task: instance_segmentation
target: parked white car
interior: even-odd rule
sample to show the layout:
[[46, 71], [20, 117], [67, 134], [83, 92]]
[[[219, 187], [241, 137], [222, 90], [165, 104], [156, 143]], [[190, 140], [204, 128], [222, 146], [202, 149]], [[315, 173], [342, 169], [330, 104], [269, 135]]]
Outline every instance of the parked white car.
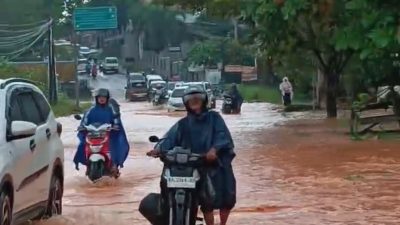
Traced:
[[48, 102], [41, 91], [28, 80], [16, 79], [0, 80], [0, 129], [0, 180], [0, 224], [5, 225], [18, 224], [26, 221], [44, 216], [49, 217], [60, 214], [62, 210], [62, 205], [64, 174], [64, 148], [60, 137], [62, 129], [61, 125], [57, 122]]
[[185, 111], [186, 109], [183, 102], [183, 97], [184, 93], [187, 88], [187, 86], [179, 86], [181, 87], [176, 87], [172, 92], [172, 93], [169, 98], [168, 102], [167, 107], [168, 112], [177, 111]]

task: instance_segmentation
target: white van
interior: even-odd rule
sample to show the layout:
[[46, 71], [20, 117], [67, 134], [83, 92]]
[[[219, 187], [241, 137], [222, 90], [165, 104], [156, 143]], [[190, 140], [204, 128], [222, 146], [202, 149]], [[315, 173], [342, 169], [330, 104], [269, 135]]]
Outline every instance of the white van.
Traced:
[[154, 75], [148, 74], [150, 75], [146, 75], [146, 80], [148, 89], [150, 86], [151, 82], [156, 81], [163, 81], [163, 78], [159, 75]]

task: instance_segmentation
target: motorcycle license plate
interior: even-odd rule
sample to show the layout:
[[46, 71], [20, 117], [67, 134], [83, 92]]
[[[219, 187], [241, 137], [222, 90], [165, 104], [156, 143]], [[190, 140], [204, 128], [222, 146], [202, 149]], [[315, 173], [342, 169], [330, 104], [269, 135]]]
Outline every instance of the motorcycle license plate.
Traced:
[[168, 177], [167, 180], [167, 187], [170, 188], [185, 188], [192, 189], [196, 188], [196, 182], [194, 178], [190, 177]]

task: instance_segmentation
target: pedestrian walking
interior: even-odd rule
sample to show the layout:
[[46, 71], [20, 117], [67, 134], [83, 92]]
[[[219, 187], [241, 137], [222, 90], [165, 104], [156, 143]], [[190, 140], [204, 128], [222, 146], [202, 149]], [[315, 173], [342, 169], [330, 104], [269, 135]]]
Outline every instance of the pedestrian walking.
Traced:
[[294, 94], [292, 85], [287, 77], [284, 77], [281, 84], [280, 84], [279, 88], [281, 92], [282, 96], [282, 101], [285, 107], [291, 104], [293, 98], [293, 94]]

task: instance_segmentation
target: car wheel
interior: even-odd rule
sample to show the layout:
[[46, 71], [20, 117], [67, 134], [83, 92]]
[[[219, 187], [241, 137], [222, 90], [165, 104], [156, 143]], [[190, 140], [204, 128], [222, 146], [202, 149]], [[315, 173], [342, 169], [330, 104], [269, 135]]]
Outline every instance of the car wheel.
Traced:
[[62, 213], [62, 205], [63, 187], [62, 182], [59, 176], [53, 175], [51, 180], [50, 191], [49, 195], [48, 204], [46, 212], [46, 217], [50, 217], [63, 214]]
[[12, 208], [11, 199], [9, 195], [5, 192], [3, 190], [0, 195], [0, 203], [1, 207], [0, 216], [0, 225], [11, 225], [12, 217]]

